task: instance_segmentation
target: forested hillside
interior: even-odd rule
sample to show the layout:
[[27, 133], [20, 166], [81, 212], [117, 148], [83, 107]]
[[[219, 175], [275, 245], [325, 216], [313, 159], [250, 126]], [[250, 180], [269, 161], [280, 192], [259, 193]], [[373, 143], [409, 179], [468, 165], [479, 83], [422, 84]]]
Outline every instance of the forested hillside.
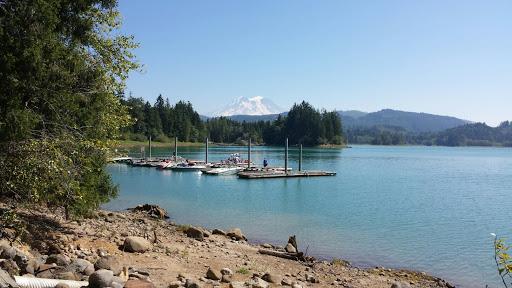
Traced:
[[512, 122], [506, 121], [497, 127], [491, 127], [483, 123], [468, 124], [435, 133], [430, 132], [420, 133], [412, 133], [400, 127], [388, 126], [376, 126], [368, 128], [357, 128], [347, 129], [346, 134], [348, 143], [355, 144], [390, 145], [419, 145], [460, 146], [503, 146], [512, 147]]
[[501, 123], [498, 127], [491, 127], [483, 123], [469, 124], [447, 130], [438, 134], [436, 138], [436, 144], [446, 146], [503, 146], [512, 147], [512, 122], [506, 121]]
[[[355, 110], [337, 111], [342, 120], [345, 129], [360, 129], [378, 127], [398, 127], [414, 133], [437, 132], [463, 125], [471, 122], [453, 117], [437, 115], [425, 113], [408, 112], [388, 109], [378, 111], [369, 113]], [[275, 120], [280, 114], [270, 114], [268, 115], [260, 115], [256, 116], [246, 115], [237, 115], [229, 116], [229, 118], [236, 121], [241, 121], [251, 122]], [[286, 116], [287, 113], [281, 113], [282, 116]]]
[[364, 114], [354, 114], [352, 110], [347, 112], [340, 111], [344, 124], [347, 129], [356, 128], [370, 128], [376, 126], [387, 126], [400, 127], [410, 132], [416, 133], [437, 132], [463, 125], [469, 123], [468, 121], [459, 119], [454, 117], [436, 115], [424, 113], [408, 112], [389, 109], [385, 109], [380, 111]]

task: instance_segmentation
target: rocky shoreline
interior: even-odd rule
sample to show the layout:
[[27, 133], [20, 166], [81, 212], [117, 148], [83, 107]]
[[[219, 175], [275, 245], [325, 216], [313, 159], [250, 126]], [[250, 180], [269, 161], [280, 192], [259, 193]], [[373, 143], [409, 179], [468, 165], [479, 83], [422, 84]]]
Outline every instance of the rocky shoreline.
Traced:
[[[396, 288], [415, 287], [454, 287], [444, 280], [414, 271], [379, 268], [363, 269], [351, 266], [344, 260], [318, 261], [301, 253], [293, 237], [282, 248], [268, 244], [256, 245], [248, 243], [241, 230], [236, 228], [226, 231], [215, 229], [211, 231], [204, 228], [179, 225], [166, 221], [167, 212], [157, 206], [148, 205], [121, 212], [99, 211], [92, 217], [76, 221], [67, 221], [58, 213], [53, 213], [43, 208], [17, 208], [16, 212], [20, 219], [19, 227], [3, 228], [0, 241], [0, 287], [18, 287], [16, 283], [19, 279], [62, 279], [47, 287], [80, 287], [88, 282], [88, 287], [174, 287], [275, 287], [279, 286], [302, 287], [392, 287]], [[16, 228], [25, 227], [25, 233], [16, 236]], [[6, 205], [0, 204], [1, 211], [9, 210]], [[22, 241], [9, 242], [17, 236]]]

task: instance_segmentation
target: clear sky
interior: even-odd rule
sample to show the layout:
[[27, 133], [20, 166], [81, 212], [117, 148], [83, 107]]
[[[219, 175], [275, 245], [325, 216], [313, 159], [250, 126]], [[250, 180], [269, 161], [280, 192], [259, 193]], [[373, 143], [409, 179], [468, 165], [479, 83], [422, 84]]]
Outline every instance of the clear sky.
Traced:
[[123, 16], [123, 32], [133, 34], [141, 46], [136, 52], [141, 63], [145, 65], [143, 73], [133, 73], [128, 81], [128, 91], [151, 102], [160, 94], [174, 102], [181, 100], [189, 100], [200, 113], [205, 114], [223, 107], [239, 96], [264, 96], [287, 110], [294, 102], [305, 100], [320, 108], [343, 110], [355, 109], [370, 112], [388, 108], [453, 116], [494, 125], [503, 120], [512, 120], [512, 0], [367, 0], [306, 0], [210, 1], [180, 0], [142, 1], [120, 0], [120, 9]]

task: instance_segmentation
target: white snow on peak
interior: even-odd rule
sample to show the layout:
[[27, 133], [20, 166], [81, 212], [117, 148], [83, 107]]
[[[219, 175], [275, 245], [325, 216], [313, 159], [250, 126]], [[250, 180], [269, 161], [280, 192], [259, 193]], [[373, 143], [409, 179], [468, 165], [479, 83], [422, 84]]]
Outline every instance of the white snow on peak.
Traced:
[[278, 106], [272, 102], [272, 101], [261, 96], [256, 96], [249, 98], [242, 96], [237, 98], [229, 105], [225, 107], [221, 110], [214, 113], [213, 112], [214, 116], [221, 116], [244, 115], [264, 115], [281, 113], [283, 110]]

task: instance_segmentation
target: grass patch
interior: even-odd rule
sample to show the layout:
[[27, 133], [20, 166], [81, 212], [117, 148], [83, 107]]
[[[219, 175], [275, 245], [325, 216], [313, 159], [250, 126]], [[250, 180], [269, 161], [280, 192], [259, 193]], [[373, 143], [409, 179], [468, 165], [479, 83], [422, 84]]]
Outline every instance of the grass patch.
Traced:
[[248, 269], [244, 267], [241, 268], [235, 272], [241, 274], [246, 275], [250, 273]]
[[332, 259], [331, 264], [334, 266], [347, 266], [351, 264], [347, 261], [342, 259], [337, 258], [333, 258], [335, 259]]
[[185, 232], [192, 226], [188, 225], [177, 225], [176, 227], [176, 231], [183, 232]]

